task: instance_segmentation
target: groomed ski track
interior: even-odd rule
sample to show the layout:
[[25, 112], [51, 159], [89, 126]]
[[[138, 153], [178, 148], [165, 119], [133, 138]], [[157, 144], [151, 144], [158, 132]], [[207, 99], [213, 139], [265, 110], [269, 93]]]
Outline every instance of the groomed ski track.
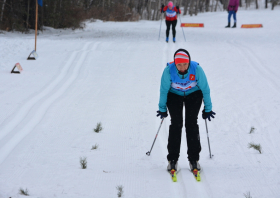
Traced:
[[[278, 118], [280, 107], [279, 77], [280, 73], [277, 63], [280, 59], [276, 52], [280, 51], [279, 28], [267, 22], [265, 28], [256, 30], [223, 29], [226, 13], [206, 13], [193, 18], [182, 18], [182, 22], [190, 22], [205, 21], [214, 27], [205, 26], [205, 29], [184, 29], [187, 41], [184, 40], [181, 27], [177, 26], [177, 42], [164, 43], [165, 27], [162, 23], [161, 40], [157, 41], [159, 22], [142, 21], [133, 23], [90, 23], [84, 31], [67, 32], [63, 35], [46, 33], [39, 36], [38, 51], [40, 58], [32, 62], [24, 60], [33, 47], [33, 34], [20, 39], [15, 35], [4, 35], [0, 40], [5, 46], [0, 53], [3, 60], [0, 64], [0, 110], [0, 197], [23, 197], [17, 193], [20, 188], [27, 188], [31, 198], [40, 197], [78, 198], [97, 197], [117, 197], [116, 185], [124, 185], [124, 197], [140, 198], [144, 197], [175, 198], [231, 198], [244, 197], [244, 193], [250, 192], [253, 198], [269, 197], [274, 198], [280, 197], [279, 162], [280, 125]], [[200, 113], [198, 121], [202, 148], [200, 163], [204, 169], [201, 175], [201, 182], [197, 182], [189, 170], [185, 132], [183, 128], [179, 165], [181, 169], [177, 176], [179, 182], [173, 183], [166, 169], [167, 142], [170, 117], [165, 120], [150, 157], [144, 155], [150, 148], [161, 120], [156, 118], [161, 74], [167, 63], [173, 60], [173, 54], [179, 47], [189, 50], [192, 60], [199, 62], [207, 76], [211, 90], [213, 109], [217, 114], [216, 118], [208, 124], [211, 147], [214, 157], [210, 160], [209, 155], [205, 125]], [[272, 18], [280, 24], [279, 9], [274, 12], [268, 11], [240, 11], [238, 16], [247, 22], [258, 14], [257, 20], [264, 23]], [[20, 61], [24, 71], [19, 75], [10, 75], [10, 66], [16, 62]], [[249, 142], [260, 143], [263, 149], [263, 154], [247, 148]], [[84, 170], [80, 168], [79, 157], [87, 157], [88, 168]], [[104, 130], [98, 134], [93, 132], [97, 122], [102, 122]], [[94, 144], [99, 144], [98, 150], [90, 150]], [[249, 135], [252, 126], [257, 129]]]

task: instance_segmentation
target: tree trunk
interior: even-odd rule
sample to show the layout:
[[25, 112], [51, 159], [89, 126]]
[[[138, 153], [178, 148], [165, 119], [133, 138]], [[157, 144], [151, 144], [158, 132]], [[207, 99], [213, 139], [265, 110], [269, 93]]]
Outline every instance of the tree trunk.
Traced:
[[239, 7], [242, 7], [242, 0], [239, 0]]
[[268, 8], [268, 0], [265, 0], [265, 8]]
[[28, 0], [27, 5], [27, 12], [26, 25], [26, 30], [30, 29], [29, 28], [29, 18], [30, 4], [30, 0]]
[[198, 13], [199, 1], [200, 0], [196, 0], [195, 11], [195, 15], [199, 14]]
[[[44, 19], [44, 7], [41, 7], [41, 30], [43, 33]], [[45, 1], [46, 1], [47, 0], [45, 0]]]
[[148, 0], [148, 6], [147, 4], [148, 10], [147, 8], [148, 14], [148, 20], [150, 20], [151, 16], [151, 0]]
[[56, 28], [55, 23], [56, 19], [57, 21], [56, 16], [56, 0], [54, 3], [53, 17], [53, 27]]
[[217, 10], [218, 4], [218, 0], [216, 0], [215, 13]]
[[275, 2], [276, 1], [272, 0], [272, 10], [274, 10]]
[[1, 23], [3, 19], [4, 9], [6, 1], [7, 0], [4, 0], [2, 5], [1, 16], [1, 21], [0, 19]]
[[191, 0], [186, 0], [184, 6], [184, 11], [183, 15], [186, 15], [187, 13], [188, 5], [190, 1]]
[[156, 8], [156, 16], [155, 20], [159, 20], [160, 19], [161, 11], [160, 13], [161, 5], [161, 0], [157, 0], [156, 6], [155, 10]]
[[195, 0], [190, 0], [191, 2], [189, 9], [189, 13], [191, 17], [193, 13], [193, 8]]
[[206, 0], [205, 4], [205, 8], [206, 12], [209, 12], [209, 8], [210, 0]]
[[258, 4], [258, 0], [255, 0], [256, 5], [256, 9], [260, 8], [259, 7]]

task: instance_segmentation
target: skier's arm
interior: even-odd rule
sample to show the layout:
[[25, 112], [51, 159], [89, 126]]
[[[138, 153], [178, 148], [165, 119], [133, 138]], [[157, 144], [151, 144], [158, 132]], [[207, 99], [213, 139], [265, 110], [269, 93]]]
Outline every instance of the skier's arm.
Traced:
[[160, 93], [159, 107], [159, 111], [164, 112], [168, 111], [166, 106], [168, 93], [171, 87], [171, 80], [169, 67], [167, 66], [163, 72], [161, 80]]
[[168, 6], [166, 6], [163, 8], [163, 12], [165, 12], [168, 8]]
[[181, 14], [181, 10], [180, 10], [179, 6], [176, 6], [174, 10], [177, 11], [175, 12]]
[[204, 106], [205, 112], [209, 112], [212, 111], [212, 106], [210, 94], [210, 89], [207, 80], [206, 76], [202, 68], [198, 65], [197, 66], [196, 72], [197, 82], [197, 86], [199, 87], [203, 94]]

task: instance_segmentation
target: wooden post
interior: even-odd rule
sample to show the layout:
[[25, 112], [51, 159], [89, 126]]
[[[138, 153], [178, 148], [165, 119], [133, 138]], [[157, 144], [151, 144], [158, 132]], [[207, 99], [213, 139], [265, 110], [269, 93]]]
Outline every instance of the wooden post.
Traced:
[[36, 16], [35, 29], [35, 50], [36, 52], [37, 38], [37, 31], [38, 17], [38, 2], [39, 1], [35, 0], [36, 2]]

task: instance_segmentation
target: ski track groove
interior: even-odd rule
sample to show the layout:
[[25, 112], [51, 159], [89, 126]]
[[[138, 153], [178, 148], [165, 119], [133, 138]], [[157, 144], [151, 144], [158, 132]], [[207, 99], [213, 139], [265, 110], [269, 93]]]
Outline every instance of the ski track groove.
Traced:
[[[15, 113], [13, 113], [17, 115], [12, 115], [9, 117], [14, 117], [11, 121], [1, 128], [0, 140], [2, 139], [21, 122], [28, 113], [28, 111], [32, 108], [34, 104], [43, 98], [55, 88], [63, 79], [67, 73], [71, 65], [74, 61], [76, 59], [74, 59], [77, 55], [78, 51], [74, 51], [70, 57], [69, 61], [67, 63], [63, 68], [60, 73], [54, 81], [38, 94], [32, 98], [31, 99], [27, 99], [28, 102], [21, 107], [18, 112]], [[84, 49], [80, 50], [81, 51]]]
[[[261, 75], [261, 73], [266, 73], [266, 76], [273, 76], [271, 72], [264, 69], [260, 69], [264, 67], [259, 63], [261, 62], [257, 56], [253, 54], [253, 52], [248, 48], [243, 45], [230, 42], [230, 43], [234, 45], [237, 50], [244, 58], [249, 64], [252, 69], [257, 75], [263, 79], [268, 83], [272, 85], [273, 86], [271, 86], [276, 93], [278, 89], [279, 90], [278, 86], [275, 84], [273, 79], [269, 79], [273, 81], [273, 84]], [[251, 156], [253, 155], [248, 154], [244, 147], [247, 143], [246, 144], [247, 139], [244, 138], [244, 135], [241, 137], [239, 133], [237, 133], [239, 141], [238, 145], [241, 152], [243, 156], [244, 160], [249, 160], [250, 164], [255, 164], [255, 162], [260, 160], [256, 157], [256, 155]], [[258, 163], [258, 166], [262, 173], [262, 178], [267, 178], [264, 180], [268, 181], [271, 181], [270, 177], [266, 174], [265, 175], [266, 171], [262, 166], [262, 164]], [[266, 142], [266, 144], [261, 144], [265, 146], [266, 150], [274, 150], [270, 148], [271, 146], [271, 142], [264, 138], [262, 143]], [[275, 160], [271, 160], [271, 163], [274, 163], [273, 167], [278, 167], [279, 161], [277, 157], [272, 153], [274, 152], [270, 152]], [[246, 116], [246, 112], [241, 108], [239, 106], [235, 105], [236, 108]], [[270, 185], [267, 185], [270, 187], [268, 187], [271, 193], [275, 196], [277, 195], [274, 191]], [[246, 171], [245, 175], [246, 175], [247, 178], [252, 178], [251, 173]], [[269, 124], [268, 122], [263, 128], [267, 127]], [[242, 130], [241, 126], [240, 128], [240, 132]], [[272, 179], [276, 181], [277, 180], [272, 178]], [[254, 60], [259, 60], [257, 61], [252, 61]], [[276, 169], [279, 171], [279, 168]], [[261, 194], [260, 191], [259, 194]]]
[[[5, 144], [1, 143], [0, 154], [0, 164], [2, 163], [18, 144], [38, 125], [44, 116], [49, 107], [68, 89], [75, 80], [79, 74], [79, 72], [86, 58], [88, 53], [90, 52], [89, 47], [92, 42], [89, 42], [84, 45], [83, 49], [76, 51], [72, 52], [70, 57], [67, 63], [63, 68], [60, 73], [54, 81], [48, 86], [34, 97], [30, 99], [27, 103], [22, 106], [19, 111], [12, 116], [13, 120], [6, 124], [1, 131], [0, 142], [5, 140]], [[32, 108], [37, 105], [39, 105], [36, 111], [32, 116], [33, 119], [28, 119], [31, 120], [19, 128], [22, 128], [13, 134], [12, 137], [8, 137], [10, 132], [11, 134], [15, 128], [29, 115]], [[74, 64], [76, 59], [79, 58], [78, 63]], [[94, 48], [97, 44], [99, 43], [95, 43]], [[79, 56], [80, 52], [83, 55]], [[73, 68], [70, 65], [74, 65]]]
[[[179, 182], [173, 183], [170, 175], [166, 178], [170, 180], [170, 187], [173, 191], [174, 197], [188, 197], [186, 186], [182, 177], [182, 170], [178, 173], [177, 177]], [[169, 57], [175, 52], [173, 43], [169, 43], [165, 43], [162, 54], [163, 54], [162, 63], [162, 71], [160, 72], [163, 72], [165, 68], [167, 63], [173, 61], [168, 58]], [[167, 122], [169, 122], [166, 118], [162, 125], [163, 131], [161, 132], [165, 135], [160, 137], [162, 137], [161, 146], [164, 148], [161, 150], [166, 149], [166, 142], [168, 142], [168, 137], [169, 133], [168, 130], [165, 130], [169, 127], [168, 126]], [[156, 123], [158, 123], [158, 117], [154, 120], [156, 120]], [[162, 155], [165, 155], [166, 153], [167, 152], [162, 152]], [[172, 44], [172, 47], [168, 46], [171, 44]], [[162, 156], [164, 157], [165, 160], [166, 158], [166, 156]]]

